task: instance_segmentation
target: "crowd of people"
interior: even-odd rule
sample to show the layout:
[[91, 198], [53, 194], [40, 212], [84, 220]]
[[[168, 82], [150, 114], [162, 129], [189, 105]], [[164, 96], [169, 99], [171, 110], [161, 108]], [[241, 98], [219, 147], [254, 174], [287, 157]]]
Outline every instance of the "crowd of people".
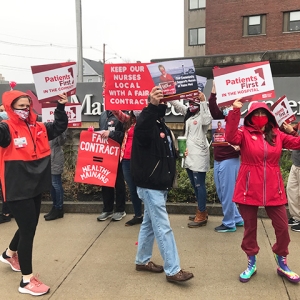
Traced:
[[[300, 123], [293, 127], [285, 122], [280, 129], [272, 112], [265, 103], [259, 102], [249, 105], [243, 127], [239, 127], [243, 102], [239, 98], [231, 105], [219, 108], [214, 83], [208, 100], [200, 90], [198, 97], [189, 99], [187, 106], [177, 100], [169, 101], [176, 111], [184, 116], [183, 129], [186, 142], [183, 164], [195, 194], [197, 205], [196, 214], [189, 217], [188, 228], [200, 228], [208, 223], [207, 196], [205, 179], [210, 167], [210, 145], [207, 139], [207, 134], [213, 119], [225, 121], [226, 129], [221, 128], [221, 121], [219, 121], [217, 130], [226, 136], [226, 145], [213, 147], [214, 171], [214, 181], [223, 212], [222, 224], [216, 227], [215, 231], [220, 233], [235, 232], [237, 227], [244, 227], [244, 234], [241, 247], [247, 256], [247, 268], [239, 276], [240, 282], [248, 282], [257, 270], [256, 261], [259, 250], [257, 239], [257, 214], [259, 206], [263, 206], [271, 220], [275, 231], [276, 241], [272, 248], [277, 264], [277, 274], [294, 283], [300, 282], [300, 277], [287, 266], [288, 247], [290, 240], [288, 227], [295, 231], [300, 231], [299, 181], [300, 159]], [[133, 218], [126, 222], [125, 226], [140, 225], [135, 263], [135, 270], [157, 273], [165, 272], [167, 281], [174, 282], [182, 282], [194, 278], [193, 274], [181, 268], [175, 239], [166, 208], [167, 197], [176, 180], [176, 161], [178, 152], [175, 136], [165, 122], [166, 106], [162, 89], [156, 85], [149, 94], [147, 107], [140, 111], [105, 110], [100, 116], [98, 133], [105, 139], [110, 138], [120, 144], [120, 155], [114, 187], [102, 186], [103, 210], [96, 220], [104, 221], [110, 218], [114, 221], [120, 221], [125, 217], [126, 189], [127, 184], [134, 211]], [[23, 273], [18, 292], [38, 296], [49, 292], [50, 288], [33, 275], [32, 258], [33, 241], [40, 213], [42, 192], [51, 191], [52, 209], [44, 217], [46, 221], [55, 220], [64, 217], [62, 176], [64, 161], [64, 156], [62, 147], [66, 140], [68, 120], [64, 107], [67, 100], [66, 94], [59, 95], [54, 122], [46, 123], [39, 122], [32, 108], [32, 99], [24, 92], [12, 90], [3, 94], [2, 99], [3, 106], [0, 113], [0, 176], [3, 202], [0, 223], [9, 222], [13, 216], [18, 224], [18, 229], [7, 248], [0, 257], [0, 261], [9, 265], [14, 271]], [[292, 167], [289, 176], [286, 195], [279, 164], [282, 149], [292, 149]], [[155, 240], [163, 260], [163, 265], [158, 265], [151, 260]], [[286, 207], [287, 202], [291, 216], [288, 221]]]

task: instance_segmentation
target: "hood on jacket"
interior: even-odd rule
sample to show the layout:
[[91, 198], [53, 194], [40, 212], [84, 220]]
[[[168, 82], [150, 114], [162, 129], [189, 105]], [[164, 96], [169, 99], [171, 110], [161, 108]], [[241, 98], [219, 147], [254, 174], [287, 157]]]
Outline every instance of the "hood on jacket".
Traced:
[[33, 103], [29, 95], [24, 92], [16, 90], [10, 90], [12, 91], [7, 91], [3, 93], [2, 98], [2, 104], [3, 104], [8, 116], [10, 120], [12, 120], [16, 122], [19, 120], [21, 121], [18, 116], [14, 113], [12, 106], [12, 102], [16, 99], [22, 96], [25, 96], [30, 98], [30, 108], [28, 120], [29, 123], [32, 124], [36, 122], [37, 116], [33, 111]]
[[251, 102], [250, 108], [249, 109], [245, 117], [244, 118], [244, 125], [253, 126], [251, 123], [251, 117], [253, 116], [253, 112], [258, 109], [265, 109], [267, 112], [267, 114], [270, 124], [271, 122], [274, 127], [278, 127], [275, 117], [273, 113], [269, 108], [267, 104], [263, 102]]

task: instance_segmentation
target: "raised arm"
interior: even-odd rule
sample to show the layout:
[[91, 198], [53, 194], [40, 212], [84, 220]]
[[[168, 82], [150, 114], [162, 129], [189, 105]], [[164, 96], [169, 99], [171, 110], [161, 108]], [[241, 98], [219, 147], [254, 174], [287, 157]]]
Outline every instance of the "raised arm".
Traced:
[[112, 112], [117, 119], [121, 122], [123, 123], [127, 122], [130, 118], [131, 117], [127, 114], [126, 114], [120, 110], [112, 110]]
[[169, 102], [174, 108], [176, 112], [181, 114], [185, 116], [187, 112], [188, 109], [187, 106], [179, 102], [181, 101], [177, 100], [172, 100], [174, 101], [169, 101]]
[[243, 137], [243, 129], [238, 128], [241, 115], [241, 114], [240, 110], [243, 104], [240, 100], [241, 99], [237, 99], [233, 104], [233, 110], [230, 111], [227, 117], [226, 122], [226, 127], [225, 131], [226, 137], [226, 141], [233, 145], [240, 145]]

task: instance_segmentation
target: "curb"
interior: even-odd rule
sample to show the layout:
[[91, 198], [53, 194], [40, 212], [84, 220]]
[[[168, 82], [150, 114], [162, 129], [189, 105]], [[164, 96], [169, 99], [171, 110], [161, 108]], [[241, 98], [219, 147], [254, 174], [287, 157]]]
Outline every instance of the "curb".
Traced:
[[[73, 201], [64, 201], [64, 213], [80, 213], [93, 214], [102, 213], [103, 205], [102, 201]], [[167, 202], [167, 210], [169, 214], [180, 214], [191, 215], [195, 214], [197, 207], [197, 203], [171, 203]], [[212, 204], [208, 203], [207, 206], [208, 214], [214, 216], [223, 216], [222, 208], [221, 204]], [[52, 201], [42, 201], [41, 208], [41, 213], [48, 213], [51, 209], [52, 205]], [[269, 218], [263, 206], [258, 208], [258, 218]], [[130, 202], [126, 202], [125, 206], [125, 210], [127, 214], [134, 214], [133, 206]], [[286, 205], [287, 212], [289, 217], [290, 217], [288, 208]], [[2, 202], [0, 205], [1, 212], [2, 210]]]
[[[101, 201], [97, 202], [92, 202], [88, 201], [78, 202], [64, 201], [64, 213], [81, 213], [94, 214], [101, 213], [103, 208], [103, 204]], [[189, 214], [194, 215], [197, 208], [197, 203], [167, 203], [167, 210], [169, 214], [184, 214], [188, 215]], [[207, 206], [208, 214], [214, 216], [223, 216], [221, 204], [209, 204], [208, 202]], [[52, 204], [50, 201], [43, 201], [41, 207], [41, 213], [46, 213], [51, 210]], [[127, 214], [134, 214], [132, 202], [126, 202], [125, 206], [125, 210]], [[258, 218], [268, 218], [264, 207], [259, 207], [258, 212]], [[287, 212], [288, 214], [288, 207]]]

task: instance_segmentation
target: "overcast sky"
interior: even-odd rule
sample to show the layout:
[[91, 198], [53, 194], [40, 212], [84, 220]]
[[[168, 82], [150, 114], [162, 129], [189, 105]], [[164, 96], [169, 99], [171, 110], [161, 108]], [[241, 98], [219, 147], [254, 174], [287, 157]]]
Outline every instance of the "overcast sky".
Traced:
[[[112, 63], [133, 62], [137, 61], [148, 62], [153, 58], [183, 57], [183, 29], [184, 9], [183, 0], [153, 0], [149, 1], [137, 0], [82, 0], [82, 23], [83, 57], [94, 60], [103, 60], [103, 43], [107, 44], [106, 49], [106, 60]], [[48, 64], [70, 60], [77, 60], [76, 11], [75, 0], [53, 0], [49, 1], [37, 0], [10, 0], [1, 2], [0, 18], [1, 22], [0, 39], [0, 73], [9, 81], [15, 81], [19, 83], [26, 83], [33, 82], [30, 66]]]

